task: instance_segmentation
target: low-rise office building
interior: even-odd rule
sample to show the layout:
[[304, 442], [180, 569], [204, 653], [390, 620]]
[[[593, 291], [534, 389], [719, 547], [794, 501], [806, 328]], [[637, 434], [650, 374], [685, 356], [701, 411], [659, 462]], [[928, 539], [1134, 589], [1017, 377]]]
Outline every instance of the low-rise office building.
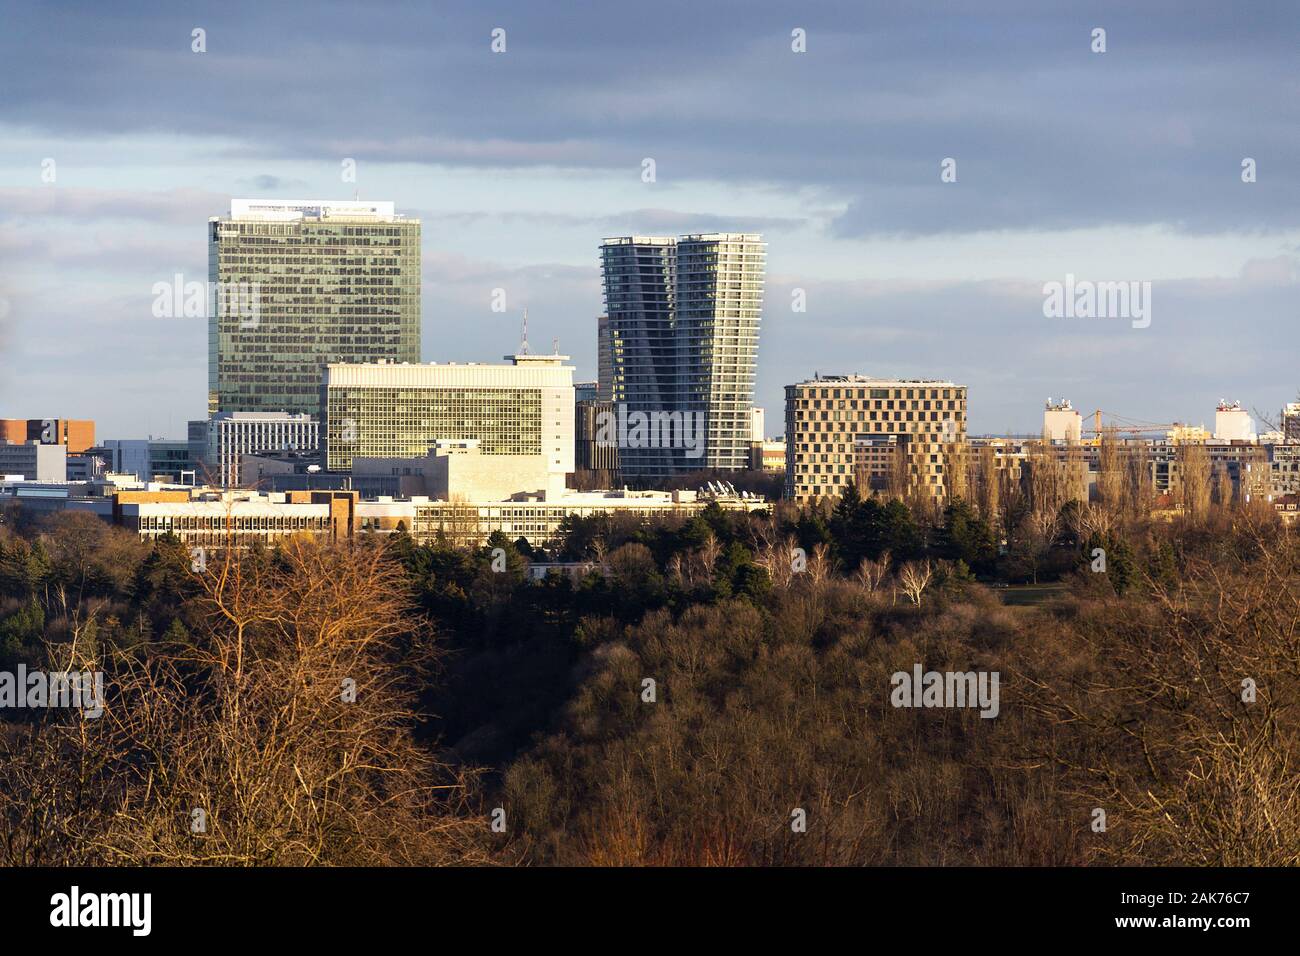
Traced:
[[545, 493], [553, 496], [564, 492], [565, 474], [548, 469], [546, 459], [537, 455], [484, 455], [479, 440], [462, 441], [437, 441], [425, 456], [384, 458], [354, 457], [352, 461], [352, 485], [365, 496], [424, 496], [445, 500], [505, 500], [518, 493]]
[[546, 546], [558, 539], [563, 522], [569, 517], [588, 517], [600, 514], [629, 515], [644, 519], [666, 516], [697, 514], [712, 503], [729, 510], [757, 511], [768, 507], [767, 501], [760, 497], [734, 493], [704, 493], [692, 491], [625, 491], [569, 492], [559, 496], [521, 495], [509, 501], [449, 501], [413, 500], [411, 532], [419, 541], [442, 539], [459, 546], [482, 544], [494, 532], [501, 532], [513, 540], [522, 537], [534, 546]]
[[314, 490], [265, 493], [242, 489], [224, 490], [135, 480], [133, 476], [110, 476], [86, 483], [0, 481], [0, 507], [17, 507], [43, 513], [66, 510], [90, 512], [149, 541], [169, 534], [192, 546], [213, 549], [271, 543], [293, 535], [308, 534], [338, 540], [357, 534], [386, 534], [405, 531], [422, 541], [444, 540], [456, 546], [478, 547], [498, 530], [513, 539], [523, 538], [536, 547], [554, 544], [566, 519], [606, 514], [646, 518], [693, 515], [712, 505], [731, 510], [756, 511], [769, 506], [764, 499], [721, 485], [698, 491], [614, 491], [517, 494], [506, 500], [465, 499], [437, 500], [424, 496], [360, 499], [355, 491]]
[[16, 475], [32, 481], [61, 482], [67, 479], [67, 446], [60, 444], [44, 444], [38, 441], [15, 442], [0, 442], [0, 475]]
[[482, 456], [532, 456], [545, 471], [560, 478], [574, 471], [574, 400], [573, 369], [565, 355], [507, 355], [511, 364], [389, 364], [329, 364], [324, 372], [322, 403], [326, 420], [322, 432], [325, 468], [334, 472], [351, 471], [354, 458], [424, 458], [438, 441], [477, 441]]
[[77, 511], [92, 513], [149, 541], [169, 534], [190, 545], [218, 548], [226, 546], [244, 547], [257, 542], [267, 544], [301, 532], [340, 540], [351, 535], [356, 524], [356, 494], [348, 491], [295, 491], [265, 494], [241, 490], [223, 490], [157, 482], [139, 482], [132, 476], [112, 475], [87, 482], [47, 482], [0, 480], [0, 506], [15, 507], [38, 513]]
[[299, 533], [342, 540], [352, 534], [356, 505], [355, 495], [348, 492], [295, 492], [260, 494], [237, 491], [222, 491], [187, 499], [176, 497], [176, 493], [123, 492], [115, 496], [114, 522], [148, 540], [170, 533], [190, 545], [219, 549], [225, 547], [246, 547], [256, 543], [267, 544]]
[[8, 441], [17, 444], [23, 444], [34, 441], [43, 444], [62, 444], [69, 455], [81, 453], [95, 445], [95, 424], [93, 420], [54, 419], [0, 419], [0, 442]]

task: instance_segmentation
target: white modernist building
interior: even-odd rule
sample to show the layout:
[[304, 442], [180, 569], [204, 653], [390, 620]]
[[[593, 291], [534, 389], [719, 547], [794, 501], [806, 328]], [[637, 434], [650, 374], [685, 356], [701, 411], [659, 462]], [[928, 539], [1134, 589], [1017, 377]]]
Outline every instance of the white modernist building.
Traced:
[[696, 514], [712, 504], [727, 510], [755, 511], [769, 507], [764, 498], [736, 492], [727, 485], [704, 491], [628, 491], [566, 492], [560, 495], [521, 494], [504, 501], [440, 501], [418, 495], [405, 500], [383, 497], [357, 503], [358, 530], [377, 532], [391, 531], [400, 523], [421, 542], [442, 538], [456, 546], [481, 545], [493, 532], [501, 532], [513, 539], [523, 537], [536, 547], [555, 540], [566, 518], [602, 515], [630, 515], [643, 519], [661, 516]]
[[487, 460], [497, 457], [516, 474], [516, 490], [563, 489], [565, 476], [574, 471], [574, 370], [565, 355], [508, 355], [509, 364], [410, 364], [404, 363], [332, 364], [325, 367], [322, 401], [325, 419], [322, 435], [326, 468], [331, 471], [351, 471], [354, 459], [425, 459], [435, 447], [473, 449]]
[[314, 452], [318, 447], [319, 423], [306, 413], [292, 414], [285, 412], [222, 412], [209, 419], [206, 464], [212, 479], [224, 487], [235, 487], [241, 484], [241, 460], [244, 455], [275, 451]]

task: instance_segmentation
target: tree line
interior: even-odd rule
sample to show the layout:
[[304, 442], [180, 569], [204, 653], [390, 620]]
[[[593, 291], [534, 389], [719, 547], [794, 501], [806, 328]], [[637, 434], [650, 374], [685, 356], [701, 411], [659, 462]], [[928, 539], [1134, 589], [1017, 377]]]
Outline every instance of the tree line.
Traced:
[[[0, 859], [7, 863], [705, 865], [1222, 863], [1292, 865], [1300, 852], [1300, 784], [1295, 777], [1300, 548], [1272, 513], [1214, 503], [1166, 521], [1116, 503], [1028, 499], [1013, 522], [1005, 495], [994, 512], [977, 495], [936, 505], [849, 490], [836, 501], [747, 514], [718, 509], [647, 523], [613, 515], [573, 519], [542, 549], [496, 534], [480, 548], [398, 534], [331, 544], [295, 537], [270, 548], [219, 554], [198, 571], [187, 548], [171, 537], [148, 544], [91, 516], [5, 514], [0, 526], [0, 668], [93, 669], [105, 673], [106, 713], [96, 720], [69, 710], [0, 711]], [[995, 720], [963, 708], [907, 709], [890, 704], [890, 675], [920, 666], [942, 672], [999, 672], [1002, 700]], [[1035, 607], [1004, 604], [996, 584], [1055, 581], [1054, 598]], [[530, 562], [587, 562], [588, 572], [531, 579]]]

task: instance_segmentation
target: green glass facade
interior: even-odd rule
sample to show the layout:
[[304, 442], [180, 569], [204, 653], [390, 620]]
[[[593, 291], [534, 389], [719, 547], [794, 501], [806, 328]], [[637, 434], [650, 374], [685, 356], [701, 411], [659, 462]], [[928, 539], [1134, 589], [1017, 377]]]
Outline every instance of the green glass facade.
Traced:
[[[319, 416], [323, 366], [332, 362], [420, 362], [420, 223], [415, 219], [340, 214], [323, 203], [316, 209], [278, 217], [213, 219], [209, 224], [209, 415], [227, 411], [308, 413]], [[241, 308], [220, 307], [217, 290], [235, 290], [228, 298]]]
[[353, 457], [419, 457], [427, 454], [435, 440], [478, 440], [483, 455], [543, 455], [542, 395], [537, 389], [451, 387], [447, 388], [395, 388], [359, 386], [327, 388], [327, 468], [332, 471], [349, 471]]

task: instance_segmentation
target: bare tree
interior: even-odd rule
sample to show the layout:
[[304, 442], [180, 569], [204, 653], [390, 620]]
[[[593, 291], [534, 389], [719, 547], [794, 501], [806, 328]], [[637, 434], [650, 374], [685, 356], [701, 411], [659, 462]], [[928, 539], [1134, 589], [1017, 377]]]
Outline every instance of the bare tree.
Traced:
[[1211, 501], [1211, 461], [1205, 444], [1184, 441], [1178, 445], [1175, 453], [1181, 504], [1184, 516], [1194, 521], [1202, 521], [1207, 517]]
[[829, 545], [820, 542], [814, 545], [812, 552], [808, 559], [807, 574], [814, 588], [818, 588], [829, 578], [831, 571], [831, 561], [829, 555]]
[[992, 446], [986, 445], [980, 448], [975, 469], [975, 486], [977, 490], [977, 506], [981, 517], [992, 525], [998, 518], [1000, 507], [1001, 476], [995, 451]]
[[465, 810], [470, 780], [441, 764], [412, 737], [419, 665], [433, 658], [428, 629], [416, 626], [400, 570], [374, 545], [347, 548], [296, 538], [285, 541], [277, 557], [242, 554], [231, 548], [199, 575], [202, 591], [192, 643], [71, 662], [104, 673], [104, 711], [97, 720], [79, 711], [60, 711], [0, 743], [0, 856], [10, 864], [187, 865], [437, 864], [487, 859], [476, 843], [483, 823]]
[[1103, 509], [1118, 514], [1123, 505], [1123, 497], [1125, 476], [1121, 450], [1114, 426], [1107, 426], [1100, 437], [1098, 452], [1098, 469], [1097, 486], [1099, 503]]
[[[1130, 608], [1109, 627], [1074, 633], [1100, 664], [1084, 682], [1065, 672], [1038, 679], [1019, 673], [1031, 691], [1023, 706], [1052, 720], [1058, 731], [1040, 734], [1032, 746], [1038, 752], [1047, 740], [1053, 762], [1065, 770], [1080, 802], [1080, 817], [1097, 805], [1108, 809], [1113, 828], [1092, 850], [1102, 862], [1147, 865], [1294, 866], [1300, 863], [1300, 778], [1293, 767], [1300, 737], [1292, 707], [1297, 680], [1295, 662], [1300, 652], [1300, 585], [1296, 541], [1272, 520], [1251, 523], [1250, 515], [1212, 559], [1190, 557], [1176, 580], [1146, 575], [1149, 600]], [[1060, 648], [1025, 648], [1032, 653], [1057, 654]]]
[[856, 573], [856, 577], [862, 586], [869, 592], [876, 592], [889, 573], [891, 562], [890, 554], [887, 550], [877, 560], [863, 559]]
[[889, 470], [886, 480], [886, 495], [890, 498], [902, 500], [906, 500], [912, 481], [911, 471], [912, 463], [908, 452], [906, 440], [901, 436], [897, 436], [892, 451]]
[[798, 545], [794, 537], [790, 536], [777, 540], [774, 533], [764, 538], [757, 551], [755, 562], [766, 571], [774, 587], [781, 589], [787, 589], [792, 582], [794, 571], [793, 565]]
[[933, 569], [930, 561], [926, 560], [922, 562], [907, 562], [900, 568], [898, 576], [899, 583], [904, 592], [914, 605], [920, 606], [923, 594], [930, 584], [933, 576]]
[[1135, 442], [1128, 447], [1124, 462], [1126, 475], [1124, 491], [1124, 510], [1126, 515], [1133, 519], [1142, 519], [1148, 517], [1152, 508], [1154, 494], [1153, 477], [1146, 442]]
[[969, 446], [963, 441], [955, 441], [944, 444], [943, 459], [945, 463], [947, 493], [949, 498], [968, 500], [971, 492], [971, 458]]

